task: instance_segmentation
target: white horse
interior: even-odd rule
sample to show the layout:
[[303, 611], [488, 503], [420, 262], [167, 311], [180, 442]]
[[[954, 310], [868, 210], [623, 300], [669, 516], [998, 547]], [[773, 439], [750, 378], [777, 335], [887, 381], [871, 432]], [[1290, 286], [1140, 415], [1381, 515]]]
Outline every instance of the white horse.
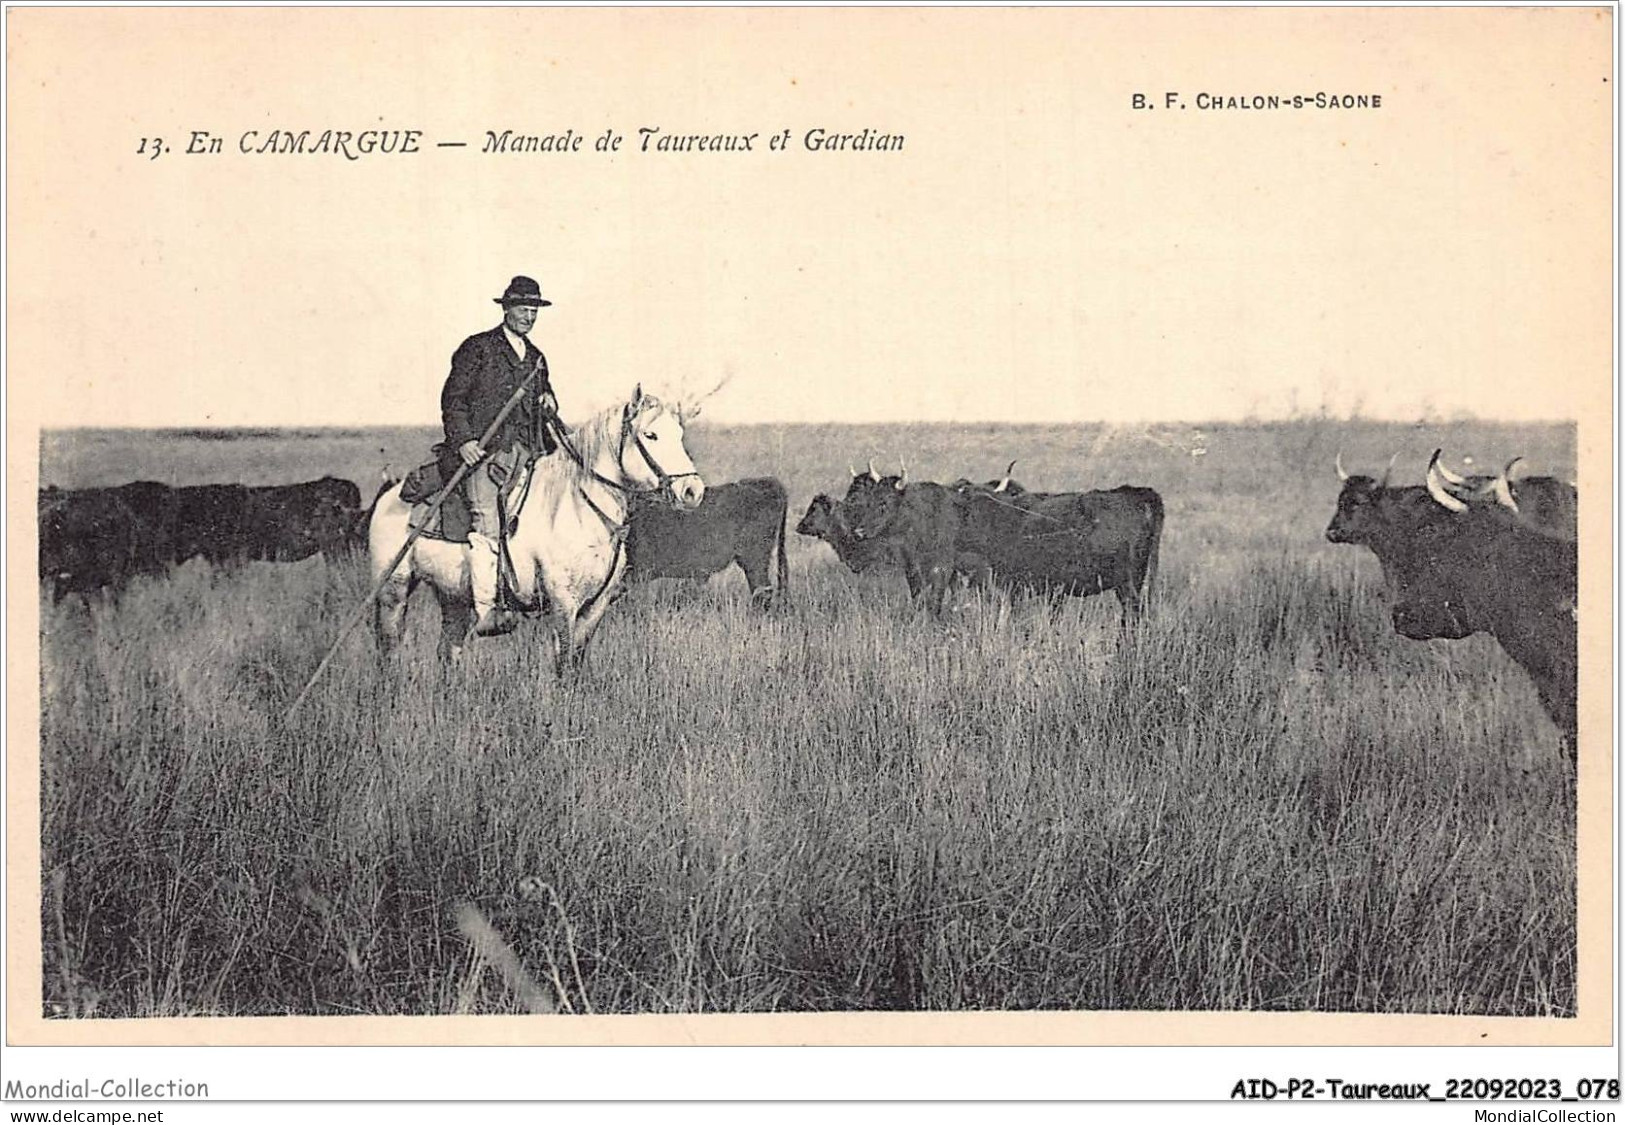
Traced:
[[[519, 484], [516, 528], [507, 540], [518, 594], [527, 601], [544, 606], [554, 635], [556, 668], [560, 673], [581, 663], [589, 639], [618, 590], [627, 562], [624, 544], [628, 494], [662, 492], [676, 506], [690, 510], [702, 502], [705, 485], [684, 446], [682, 414], [637, 387], [627, 404], [610, 408], [565, 435], [560, 451], [536, 461], [529, 487]], [[379, 496], [369, 527], [369, 550], [374, 583], [383, 583], [375, 602], [375, 628], [381, 653], [392, 652], [403, 635], [408, 598], [419, 582], [427, 580], [435, 590], [442, 612], [441, 656], [456, 655], [471, 634], [472, 606], [467, 545], [419, 537], [386, 584], [384, 572], [409, 538], [412, 505], [402, 502], [398, 484]]]

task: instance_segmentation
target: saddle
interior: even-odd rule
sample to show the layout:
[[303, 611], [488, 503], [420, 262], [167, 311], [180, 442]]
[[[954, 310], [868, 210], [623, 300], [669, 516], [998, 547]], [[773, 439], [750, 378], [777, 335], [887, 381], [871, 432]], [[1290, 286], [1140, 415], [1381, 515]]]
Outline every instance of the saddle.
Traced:
[[[402, 501], [413, 506], [408, 526], [421, 530], [423, 537], [467, 545], [473, 519], [462, 487], [458, 487], [432, 513], [429, 506], [443, 490], [450, 477], [444, 473], [439, 460], [434, 460], [422, 465], [408, 473], [404, 478], [400, 494]], [[511, 497], [527, 478], [527, 472], [516, 472], [502, 483], [499, 504], [504, 516], [503, 540], [514, 530], [517, 520], [509, 511]]]
[[[430, 506], [449, 480], [437, 459], [420, 466], [406, 475], [402, 483], [401, 500], [414, 506], [408, 518], [410, 527], [421, 530], [422, 537], [466, 545], [472, 528], [471, 513], [462, 487], [457, 488], [432, 512]], [[517, 516], [512, 510], [514, 493], [527, 485], [534, 469], [534, 464], [524, 471], [511, 473], [501, 484], [498, 505], [502, 518], [498, 547], [498, 601], [502, 608], [517, 612], [534, 613], [539, 609], [518, 595], [513, 565], [508, 546], [508, 538], [517, 529]]]
[[402, 501], [413, 505], [408, 524], [414, 529], [421, 529], [423, 537], [466, 544], [473, 524], [466, 499], [461, 489], [455, 491], [431, 514], [428, 505], [443, 489], [447, 480], [437, 460], [428, 462], [409, 472], [404, 478], [400, 494]]

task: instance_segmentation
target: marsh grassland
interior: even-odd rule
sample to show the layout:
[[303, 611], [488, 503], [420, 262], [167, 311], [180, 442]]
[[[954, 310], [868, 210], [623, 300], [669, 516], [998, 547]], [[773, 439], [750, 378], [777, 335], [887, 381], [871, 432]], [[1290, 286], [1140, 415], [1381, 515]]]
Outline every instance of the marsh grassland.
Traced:
[[[1029, 488], [1157, 487], [1168, 509], [1160, 575], [1147, 619], [1125, 633], [1110, 597], [1054, 604], [961, 592], [943, 623], [913, 613], [899, 575], [851, 576], [824, 545], [790, 535], [791, 590], [782, 610], [753, 613], [737, 571], [699, 587], [664, 584], [631, 593], [610, 611], [579, 681], [554, 682], [539, 628], [474, 646], [459, 666], [435, 665], [438, 613], [420, 592], [400, 668], [381, 671], [367, 630], [358, 630], [295, 720], [280, 717], [368, 586], [359, 559], [212, 570], [196, 561], [131, 587], [118, 602], [42, 604], [42, 941], [47, 1015], [523, 1012], [527, 1001], [457, 927], [459, 907], [476, 907], [552, 1005], [595, 1013], [908, 1009], [1190, 1009], [1573, 1015], [1576, 972], [1574, 799], [1553, 731], [1521, 673], [1488, 638], [1417, 643], [1391, 633], [1373, 556], [1323, 541], [1338, 489], [1332, 458], [1376, 474], [1397, 450], [1396, 481], [1416, 482], [1434, 446], [1496, 464], [1522, 452], [1536, 470], [1573, 471], [1572, 426], [1411, 425], [1309, 419], [1248, 427], [694, 427], [688, 445], [711, 482], [773, 473], [790, 488], [792, 527], [814, 492], [842, 493], [849, 463], [908, 461], [911, 478], [996, 477], [1011, 457]], [[372, 491], [381, 459], [399, 472], [421, 460], [433, 434], [401, 430], [256, 434], [84, 432], [45, 435], [43, 480], [76, 487], [132, 480], [286, 482], [335, 472]]]

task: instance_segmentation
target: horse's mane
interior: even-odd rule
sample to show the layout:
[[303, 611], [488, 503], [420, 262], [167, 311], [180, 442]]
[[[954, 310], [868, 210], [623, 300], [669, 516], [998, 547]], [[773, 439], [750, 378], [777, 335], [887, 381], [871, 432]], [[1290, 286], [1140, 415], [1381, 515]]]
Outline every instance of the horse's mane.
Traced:
[[[607, 408], [568, 432], [568, 439], [579, 453], [586, 466], [594, 465], [601, 454], [618, 446], [621, 435], [621, 417], [626, 405], [623, 401]], [[645, 393], [638, 402], [637, 417], [666, 408], [660, 399]], [[571, 462], [573, 468], [582, 471]]]

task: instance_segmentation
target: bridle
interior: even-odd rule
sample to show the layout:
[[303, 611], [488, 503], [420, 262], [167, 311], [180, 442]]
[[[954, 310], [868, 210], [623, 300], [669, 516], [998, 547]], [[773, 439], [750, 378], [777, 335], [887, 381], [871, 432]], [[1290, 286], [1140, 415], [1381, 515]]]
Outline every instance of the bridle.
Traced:
[[[633, 405], [629, 403], [623, 407], [616, 461], [624, 476], [628, 438], [657, 477], [657, 483], [650, 489], [634, 489], [620, 481], [606, 477], [587, 464], [581, 453], [569, 439], [568, 433], [556, 411], [547, 411], [547, 419], [561, 448], [580, 469], [593, 480], [624, 495], [640, 492], [657, 492], [669, 490], [676, 481], [690, 476], [699, 477], [697, 469], [678, 473], [668, 473], [648, 449], [634, 425]], [[617, 538], [625, 536], [626, 522], [611, 517], [596, 503], [585, 489], [579, 489], [584, 500]]]
[[624, 459], [627, 437], [630, 435], [636, 448], [648, 466], [657, 476], [658, 482], [655, 488], [647, 491], [660, 491], [670, 489], [675, 481], [689, 476], [700, 477], [698, 470], [692, 470], [674, 474], [666, 472], [648, 449], [633, 422], [632, 404], [628, 403], [623, 409], [623, 416], [619, 449], [617, 459], [624, 473]]

